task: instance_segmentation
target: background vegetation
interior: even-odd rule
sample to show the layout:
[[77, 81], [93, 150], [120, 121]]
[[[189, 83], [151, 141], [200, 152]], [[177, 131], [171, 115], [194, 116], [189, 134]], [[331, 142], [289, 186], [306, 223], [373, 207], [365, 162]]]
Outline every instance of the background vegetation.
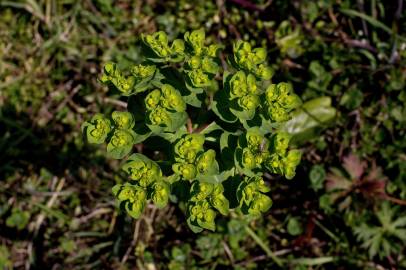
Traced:
[[[30, 0], [12, 1], [0, 0], [0, 269], [291, 269], [406, 269], [406, 90], [406, 8], [403, 0], [321, 0], [315, 1], [255, 0], [178, 1], [136, 0]], [[314, 102], [297, 114], [302, 124], [294, 126], [295, 142], [305, 153], [297, 175], [293, 180], [269, 178], [274, 206], [262, 219], [248, 223], [236, 214], [220, 220], [216, 233], [205, 232], [196, 235], [188, 229], [183, 212], [174, 204], [160, 211], [151, 205], [138, 221], [118, 211], [110, 189], [120, 180], [118, 161], [107, 159], [102, 148], [83, 144], [80, 125], [101, 109], [110, 111], [123, 106], [98, 81], [102, 64], [110, 60], [131, 64], [139, 60], [139, 34], [163, 29], [172, 37], [202, 26], [212, 40], [229, 45], [236, 39], [253, 40], [257, 45], [267, 46], [271, 65], [276, 69], [275, 82], [290, 80], [303, 100]]]

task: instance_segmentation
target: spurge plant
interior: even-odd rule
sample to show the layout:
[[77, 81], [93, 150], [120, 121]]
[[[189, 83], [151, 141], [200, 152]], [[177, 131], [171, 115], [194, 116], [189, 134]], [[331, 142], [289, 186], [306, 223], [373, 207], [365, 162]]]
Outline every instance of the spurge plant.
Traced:
[[[252, 48], [251, 43], [238, 40], [233, 47], [233, 53], [228, 57], [221, 51], [223, 47], [216, 44], [206, 45], [205, 32], [201, 29], [185, 33], [184, 38], [170, 42], [164, 31], [141, 36], [142, 45], [145, 61], [123, 70], [117, 63], [107, 63], [100, 81], [112, 90], [128, 98], [127, 111], [115, 111], [108, 115], [97, 114], [81, 126], [88, 143], [99, 144], [107, 143], [107, 156], [117, 159], [127, 158], [121, 167], [127, 176], [127, 182], [113, 186], [113, 193], [122, 208], [133, 218], [138, 218], [148, 202], [152, 202], [158, 207], [165, 207], [169, 201], [185, 203], [188, 226], [196, 233], [206, 229], [215, 230], [215, 219], [218, 214], [227, 215], [230, 209], [250, 217], [257, 217], [266, 212], [273, 205], [269, 193], [270, 189], [263, 177], [265, 173], [278, 174], [290, 179], [295, 176], [295, 170], [301, 158], [301, 151], [289, 149], [290, 135], [279, 130], [282, 125], [291, 118], [291, 112], [301, 104], [300, 98], [294, 93], [291, 84], [285, 82], [271, 83], [273, 71], [266, 61], [267, 53], [265, 48]], [[136, 144], [159, 138], [162, 145], [154, 143], [145, 144], [143, 153], [130, 154]]]

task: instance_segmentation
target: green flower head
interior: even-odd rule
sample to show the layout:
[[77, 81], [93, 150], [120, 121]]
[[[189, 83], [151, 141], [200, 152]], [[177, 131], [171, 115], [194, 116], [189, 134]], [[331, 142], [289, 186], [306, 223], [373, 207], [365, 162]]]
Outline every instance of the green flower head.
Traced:
[[142, 201], [146, 200], [146, 194], [145, 190], [137, 186], [127, 184], [122, 186], [121, 190], [117, 193], [117, 199], [120, 201], [127, 201], [131, 203], [135, 203], [137, 201]]
[[156, 66], [154, 65], [144, 65], [140, 64], [138, 65], [134, 65], [131, 70], [131, 73], [140, 81], [147, 78], [153, 78], [151, 77], [155, 74], [156, 68]]
[[104, 66], [104, 73], [101, 78], [100, 80], [102, 83], [106, 83], [110, 82], [115, 78], [122, 76], [120, 71], [118, 69], [116, 64], [112, 62], [107, 62]]
[[159, 106], [158, 106], [148, 114], [148, 117], [151, 123], [151, 124], [159, 126], [169, 126], [171, 121], [171, 120], [167, 111], [163, 108]]
[[279, 96], [279, 91], [276, 84], [270, 84], [266, 90], [265, 95], [266, 101], [270, 104], [278, 100]]
[[176, 156], [177, 157], [181, 160], [192, 163], [195, 159], [198, 153], [202, 151], [203, 151], [203, 146], [205, 139], [204, 135], [198, 134], [189, 134], [183, 137], [176, 143], [174, 148]]
[[207, 47], [207, 55], [214, 58], [214, 57], [218, 57], [217, 56], [219, 49], [221, 49], [221, 46], [217, 44], [212, 44]]
[[277, 153], [281, 155], [284, 155], [286, 152], [287, 148], [288, 148], [291, 137], [287, 132], [279, 132], [273, 136], [273, 150]]
[[251, 74], [248, 74], [247, 79], [247, 86], [248, 92], [249, 94], [258, 95], [260, 89], [257, 87], [256, 80], [255, 76]]
[[124, 206], [127, 212], [134, 218], [138, 218], [142, 213], [146, 203], [147, 196], [146, 191], [142, 188], [138, 186], [127, 184], [122, 185], [117, 185], [112, 189], [113, 193], [120, 202], [120, 204]]
[[240, 107], [244, 110], [250, 111], [254, 110], [258, 107], [260, 100], [258, 96], [254, 95], [247, 95], [238, 99], [238, 103]]
[[151, 161], [148, 162], [138, 159], [134, 160], [130, 160], [123, 166], [123, 170], [127, 172], [131, 179], [138, 182], [141, 186], [145, 187], [149, 186], [153, 182], [158, 180], [162, 177], [162, 173], [159, 167], [156, 163]]
[[300, 97], [295, 94], [292, 93], [292, 94], [281, 96], [278, 102], [279, 102], [280, 105], [287, 110], [290, 111], [300, 106], [301, 102]]
[[111, 129], [111, 125], [110, 120], [105, 117], [101, 114], [95, 114], [89, 122], [85, 122], [83, 126], [84, 128], [87, 140], [90, 143], [99, 144], [103, 143], [106, 139]]
[[177, 54], [182, 55], [184, 52], [185, 48], [184, 41], [180, 39], [177, 39], [173, 41], [171, 48], [171, 50], [173, 54]]
[[265, 71], [263, 66], [258, 66], [263, 63], [266, 59], [267, 54], [265, 48], [258, 48], [252, 49], [250, 44], [245, 41], [239, 41], [233, 46], [234, 54], [234, 60], [237, 65], [241, 68], [249, 72], [252, 72], [257, 75], [262, 75], [261, 78], [264, 77], [267, 79], [269, 71]]
[[183, 163], [176, 163], [172, 165], [172, 170], [177, 174], [183, 177], [184, 179], [189, 180], [193, 180], [196, 176], [197, 173], [196, 168], [193, 164]]
[[211, 195], [214, 189], [214, 185], [210, 183], [195, 181], [193, 182], [191, 189], [191, 194], [193, 195], [192, 200], [199, 201], [205, 200], [207, 198]]
[[274, 153], [270, 155], [268, 159], [267, 158], [266, 167], [271, 171], [269, 172], [275, 173], [282, 174], [281, 168], [283, 165], [282, 159], [281, 158], [278, 154]]
[[216, 216], [216, 212], [211, 208], [209, 202], [207, 201], [197, 201], [199, 202], [194, 202], [189, 204], [188, 208], [189, 216], [191, 222], [193, 226], [196, 226], [214, 231], [215, 229], [215, 225], [214, 221]]
[[274, 103], [268, 106], [268, 115], [270, 118], [272, 120], [276, 122], [284, 122], [289, 120], [290, 118], [290, 116], [287, 110], [282, 107], [279, 103]]
[[203, 28], [200, 28], [200, 29], [192, 31], [193, 32], [186, 32], [184, 36], [185, 41], [187, 42], [189, 46], [193, 49], [193, 53], [196, 55], [199, 55], [203, 53], [203, 49], [205, 40], [205, 33]]
[[202, 69], [193, 69], [195, 70], [187, 71], [186, 72], [186, 73], [191, 82], [194, 87], [198, 88], [210, 86], [210, 81], [211, 81], [209, 77], [206, 73], [204, 73]]
[[263, 194], [269, 191], [269, 189], [266, 185], [261, 177], [253, 177], [251, 178], [245, 177], [239, 186], [237, 190], [237, 198], [240, 204], [242, 212], [249, 215], [256, 216], [269, 210], [272, 204], [272, 201], [267, 195]]
[[133, 116], [130, 112], [126, 112], [114, 111], [112, 114], [112, 118], [117, 129], [130, 129], [134, 127], [135, 121]]
[[122, 129], [116, 129], [114, 132], [112, 138], [111, 136], [110, 144], [114, 147], [121, 147], [129, 145], [132, 145], [134, 139], [131, 133], [126, 130]]
[[284, 163], [290, 165], [288, 166], [296, 167], [300, 162], [302, 154], [303, 153], [299, 150], [293, 149], [295, 150], [290, 150], [287, 155], [284, 161]]
[[254, 152], [262, 152], [267, 151], [269, 147], [269, 143], [268, 139], [258, 132], [254, 130], [248, 130], [246, 136], [247, 143], [249, 148]]
[[202, 60], [200, 56], [194, 55], [196, 56], [193, 56], [189, 59], [187, 63], [188, 63], [188, 66], [192, 69], [198, 69], [200, 68], [202, 64]]
[[238, 71], [238, 72], [234, 74], [230, 80], [230, 98], [232, 99], [241, 97], [245, 96], [248, 92], [247, 78], [246, 74], [242, 71]]
[[242, 158], [242, 163], [243, 167], [249, 169], [253, 169], [255, 168], [257, 164], [256, 163], [256, 159], [255, 155], [251, 152], [249, 148], [245, 148], [243, 149]]
[[252, 60], [254, 64], [259, 64], [263, 63], [266, 59], [267, 58], [267, 54], [266, 49], [262, 48], [255, 48], [252, 52]]
[[260, 64], [254, 72], [256, 76], [263, 80], [270, 80], [272, 77], [274, 73], [274, 70], [270, 67], [264, 64]]
[[159, 89], [155, 89], [149, 93], [145, 99], [145, 105], [148, 110], [154, 110], [159, 105], [161, 98], [161, 92]]
[[176, 112], [181, 112], [186, 110], [186, 104], [179, 92], [169, 84], [165, 84], [161, 86], [162, 95], [161, 102], [162, 106], [169, 110], [178, 111]]
[[197, 170], [200, 174], [206, 174], [212, 167], [215, 160], [215, 151], [211, 149], [200, 155], [198, 159], [196, 164]]
[[125, 95], [127, 95], [131, 94], [135, 84], [135, 77], [131, 76], [128, 77], [124, 76], [115, 63], [109, 62], [105, 65], [104, 69], [104, 73], [101, 78], [100, 81], [105, 84], [109, 85], [110, 84], [114, 85], [116, 89]]
[[296, 166], [285, 166], [287, 167], [283, 167], [283, 173], [286, 178], [286, 179], [290, 180], [290, 179], [294, 178], [294, 177], [296, 174]]
[[168, 45], [168, 38], [165, 32], [161, 31], [148, 35], [142, 35], [142, 39], [145, 44], [154, 51], [155, 54], [160, 57], [166, 57], [170, 55], [170, 49]]
[[151, 198], [154, 203], [158, 208], [162, 208], [166, 206], [168, 202], [170, 193], [169, 185], [165, 182], [161, 181], [158, 181], [153, 184], [152, 189]]
[[267, 196], [261, 193], [256, 193], [249, 207], [248, 212], [250, 214], [254, 216], [260, 215], [260, 214], [264, 213], [270, 209], [272, 205], [272, 200]]
[[218, 72], [219, 68], [219, 67], [216, 62], [213, 61], [212, 58], [208, 57], [204, 57], [201, 63], [202, 70], [207, 73], [215, 75]]

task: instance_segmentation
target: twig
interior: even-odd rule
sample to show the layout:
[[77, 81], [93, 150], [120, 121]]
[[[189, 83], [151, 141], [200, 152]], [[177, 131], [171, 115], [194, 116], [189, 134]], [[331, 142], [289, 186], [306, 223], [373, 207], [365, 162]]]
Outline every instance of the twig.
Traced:
[[193, 127], [192, 122], [190, 118], [188, 118], [187, 121], [187, 129], [188, 133], [191, 133], [189, 134], [193, 133]]
[[[61, 178], [61, 179], [55, 189], [55, 191], [52, 196], [48, 202], [46, 206], [49, 208], [51, 208], [54, 204], [56, 201], [56, 200], [60, 193], [59, 193], [62, 189], [64, 185], [65, 181], [65, 178]], [[45, 219], [45, 214], [41, 212], [41, 214], [39, 214], [35, 223], [34, 237], [37, 236], [37, 235], [42, 224]], [[56, 178], [57, 177], [53, 178], [56, 179]]]
[[225, 252], [230, 260], [231, 264], [234, 265], [235, 260], [231, 250], [230, 249], [225, 241], [222, 241], [222, 242]]
[[121, 261], [121, 264], [125, 264], [125, 263], [128, 259], [129, 256], [131, 252], [135, 246], [137, 242], [140, 228], [140, 224], [142, 219], [140, 219], [135, 222], [134, 230], [133, 239], [131, 243]]
[[105, 98], [102, 100], [106, 103], [108, 103], [119, 106], [120, 107], [127, 108], [127, 103], [122, 101], [109, 98]]

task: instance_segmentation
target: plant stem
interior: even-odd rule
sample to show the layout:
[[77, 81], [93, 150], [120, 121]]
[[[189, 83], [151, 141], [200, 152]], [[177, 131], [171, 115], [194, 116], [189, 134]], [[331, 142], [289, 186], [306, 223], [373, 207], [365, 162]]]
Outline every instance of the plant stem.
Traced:
[[269, 257], [280, 267], [282, 267], [283, 264], [281, 260], [277, 258], [277, 257], [269, 248], [257, 234], [247, 226], [245, 228], [246, 231], [253, 239], [264, 251], [267, 255]]

